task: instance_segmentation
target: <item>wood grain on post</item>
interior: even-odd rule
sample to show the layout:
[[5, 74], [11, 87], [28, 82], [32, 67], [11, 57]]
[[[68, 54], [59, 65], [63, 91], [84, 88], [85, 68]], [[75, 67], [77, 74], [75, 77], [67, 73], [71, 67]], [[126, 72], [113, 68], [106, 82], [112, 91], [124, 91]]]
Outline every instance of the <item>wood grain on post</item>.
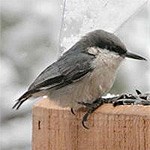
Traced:
[[80, 111], [76, 112], [76, 117], [69, 111], [71, 109], [61, 108], [53, 104], [47, 99], [43, 100], [38, 102], [33, 108], [33, 133], [32, 150], [150, 150], [150, 106], [119, 106], [114, 108], [111, 104], [106, 104], [97, 109], [90, 117], [87, 123], [90, 130], [83, 128], [81, 124], [81, 120], [85, 112]]

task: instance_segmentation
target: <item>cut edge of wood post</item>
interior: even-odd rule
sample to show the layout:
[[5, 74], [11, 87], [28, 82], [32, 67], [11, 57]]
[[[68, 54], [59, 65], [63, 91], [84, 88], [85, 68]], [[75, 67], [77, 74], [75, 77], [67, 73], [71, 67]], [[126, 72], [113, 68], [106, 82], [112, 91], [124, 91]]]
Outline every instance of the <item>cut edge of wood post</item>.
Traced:
[[35, 104], [33, 108], [33, 142], [32, 146], [33, 150], [80, 150], [84, 149], [88, 150], [95, 149], [101, 149], [106, 150], [110, 149], [115, 150], [128, 150], [132, 149], [141, 150], [146, 150], [150, 149], [150, 106], [137, 106], [133, 105], [129, 106], [120, 106], [114, 107], [110, 104], [105, 104], [97, 109], [89, 118], [87, 122], [88, 130], [82, 127], [81, 120], [85, 112], [77, 111], [75, 116], [70, 112], [70, 108], [62, 108], [53, 104], [49, 99], [44, 99]]

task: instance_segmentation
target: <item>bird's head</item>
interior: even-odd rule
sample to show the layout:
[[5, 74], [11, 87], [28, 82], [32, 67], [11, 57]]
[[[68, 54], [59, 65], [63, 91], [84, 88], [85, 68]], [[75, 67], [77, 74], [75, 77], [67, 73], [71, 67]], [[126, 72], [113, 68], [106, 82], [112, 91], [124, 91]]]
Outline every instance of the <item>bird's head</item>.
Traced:
[[94, 47], [97, 48], [101, 48], [99, 49], [107, 51], [108, 55], [112, 53], [113, 53], [123, 58], [130, 58], [140, 60], [147, 60], [143, 57], [138, 55], [127, 51], [126, 47], [125, 46], [118, 37], [111, 33], [107, 32], [103, 30], [96, 30], [94, 31], [89, 33], [80, 40], [80, 41], [82, 44], [84, 46], [88, 48]]

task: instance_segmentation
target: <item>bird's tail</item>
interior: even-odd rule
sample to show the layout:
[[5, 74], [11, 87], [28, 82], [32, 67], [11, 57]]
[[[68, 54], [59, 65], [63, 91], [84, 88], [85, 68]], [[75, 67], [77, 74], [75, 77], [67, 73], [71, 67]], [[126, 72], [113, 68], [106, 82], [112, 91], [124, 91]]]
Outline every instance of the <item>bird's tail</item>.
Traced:
[[17, 102], [15, 104], [12, 108], [13, 109], [17, 109], [15, 110], [19, 109], [19, 108], [26, 100], [32, 96], [32, 92], [30, 91], [25, 92], [18, 100], [17, 98]]

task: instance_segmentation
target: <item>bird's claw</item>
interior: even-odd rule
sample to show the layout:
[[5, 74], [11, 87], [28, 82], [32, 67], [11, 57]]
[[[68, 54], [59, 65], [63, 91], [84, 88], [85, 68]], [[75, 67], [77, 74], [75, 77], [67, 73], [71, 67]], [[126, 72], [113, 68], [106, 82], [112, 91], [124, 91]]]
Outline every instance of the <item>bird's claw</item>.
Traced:
[[82, 121], [82, 125], [85, 129], [89, 129], [85, 124], [86, 120], [87, 122], [88, 116], [91, 114], [88, 112], [83, 116]]
[[92, 103], [78, 102], [78, 104], [85, 106], [85, 107], [87, 110], [87, 111], [84, 115], [82, 119], [82, 124], [85, 129], [89, 129], [85, 124], [85, 123], [88, 119], [88, 118], [99, 106], [103, 104], [103, 103], [102, 99], [98, 99], [96, 100]]
[[76, 115], [73, 108], [71, 108], [71, 113], [74, 115]]

